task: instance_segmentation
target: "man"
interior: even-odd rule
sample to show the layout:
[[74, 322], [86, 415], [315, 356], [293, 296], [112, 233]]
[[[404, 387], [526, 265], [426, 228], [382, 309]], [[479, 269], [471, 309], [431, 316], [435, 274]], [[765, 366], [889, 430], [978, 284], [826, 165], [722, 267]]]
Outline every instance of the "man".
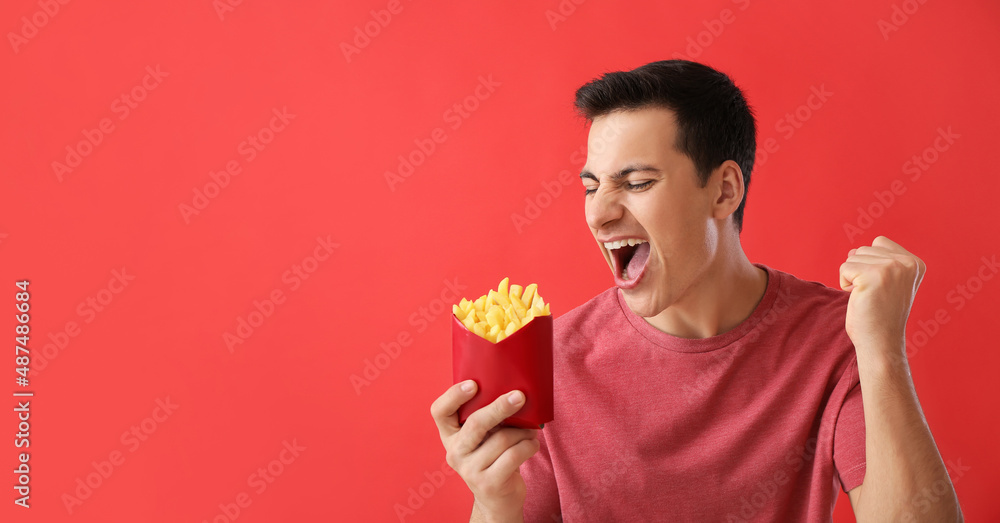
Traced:
[[[858, 521], [963, 521], [950, 478], [920, 409], [906, 362], [904, 342], [906, 319], [926, 266], [921, 260], [884, 236], [851, 251], [840, 268], [841, 291], [747, 260], [739, 240], [756, 143], [756, 121], [742, 93], [726, 75], [694, 61], [670, 60], [648, 64], [632, 71], [610, 73], [579, 88], [575, 107], [591, 122], [587, 161], [582, 172], [586, 220], [613, 274], [615, 286], [558, 318], [555, 325], [554, 374], [555, 420], [538, 431], [497, 426], [523, 405], [523, 395], [515, 390], [457, 424], [457, 408], [475, 394], [475, 383], [455, 383], [430, 407], [452, 466], [476, 496], [471, 521], [830, 521], [839, 488], [847, 492]], [[935, 492], [934, 503], [926, 502], [925, 492]]]

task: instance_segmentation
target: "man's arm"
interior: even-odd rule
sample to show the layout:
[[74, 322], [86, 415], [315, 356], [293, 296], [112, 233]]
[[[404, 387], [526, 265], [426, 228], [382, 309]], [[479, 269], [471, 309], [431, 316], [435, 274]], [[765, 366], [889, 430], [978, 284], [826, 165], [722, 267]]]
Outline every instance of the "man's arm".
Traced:
[[[858, 521], [926, 521], [941, 522], [964, 521], [954, 488], [920, 407], [905, 356], [905, 328], [911, 305], [927, 267], [921, 260], [884, 236], [878, 236], [870, 246], [852, 249], [840, 269], [841, 288], [851, 291], [845, 326], [856, 350], [864, 413], [866, 437], [866, 471], [863, 484], [848, 493]], [[929, 494], [930, 504], [921, 498]]]
[[480, 511], [478, 502], [474, 502], [473, 509], [471, 514], [470, 523], [523, 523], [523, 518], [516, 515], [511, 516], [507, 519], [497, 520], [498, 519], [491, 520], [484, 516], [482, 512]]
[[[858, 370], [861, 383], [866, 435], [866, 470], [864, 483], [848, 493], [857, 521], [932, 521], [937, 522], [964, 521], [954, 488], [919, 404], [905, 356], [892, 361], [873, 358], [858, 362]], [[865, 353], [883, 353], [882, 350], [865, 349]], [[904, 347], [895, 347], [894, 351], [904, 355]], [[857, 348], [860, 355], [863, 348]]]

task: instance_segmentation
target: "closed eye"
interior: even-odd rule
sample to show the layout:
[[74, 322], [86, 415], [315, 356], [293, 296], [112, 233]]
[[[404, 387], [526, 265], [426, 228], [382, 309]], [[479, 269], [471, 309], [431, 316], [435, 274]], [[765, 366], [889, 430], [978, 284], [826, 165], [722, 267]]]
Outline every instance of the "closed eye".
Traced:
[[[644, 182], [638, 183], [632, 183], [626, 184], [627, 188], [634, 191], [640, 191], [650, 186], [655, 180], [649, 180]], [[593, 194], [597, 190], [597, 186], [590, 188], [585, 188], [585, 196]]]

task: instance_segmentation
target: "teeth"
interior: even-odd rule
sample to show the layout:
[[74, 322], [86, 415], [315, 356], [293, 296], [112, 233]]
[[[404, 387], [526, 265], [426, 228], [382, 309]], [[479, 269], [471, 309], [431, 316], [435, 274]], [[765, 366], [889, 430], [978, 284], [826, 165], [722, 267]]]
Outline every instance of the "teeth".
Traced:
[[642, 243], [646, 243], [646, 240], [635, 238], [628, 238], [630, 239], [619, 241], [609, 242], [605, 242], [604, 245], [608, 250], [614, 250], [622, 247], [623, 246], [634, 246]]

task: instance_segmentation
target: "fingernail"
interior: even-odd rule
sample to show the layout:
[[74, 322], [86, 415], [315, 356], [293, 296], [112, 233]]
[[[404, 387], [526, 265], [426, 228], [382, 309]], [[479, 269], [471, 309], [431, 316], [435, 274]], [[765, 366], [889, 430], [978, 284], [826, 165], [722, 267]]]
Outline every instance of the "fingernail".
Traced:
[[461, 385], [461, 389], [465, 392], [470, 392], [474, 389], [475, 385], [473, 381], [470, 380], [465, 382]]
[[519, 391], [513, 391], [508, 397], [509, 404], [516, 405], [522, 402], [523, 398], [523, 394]]

